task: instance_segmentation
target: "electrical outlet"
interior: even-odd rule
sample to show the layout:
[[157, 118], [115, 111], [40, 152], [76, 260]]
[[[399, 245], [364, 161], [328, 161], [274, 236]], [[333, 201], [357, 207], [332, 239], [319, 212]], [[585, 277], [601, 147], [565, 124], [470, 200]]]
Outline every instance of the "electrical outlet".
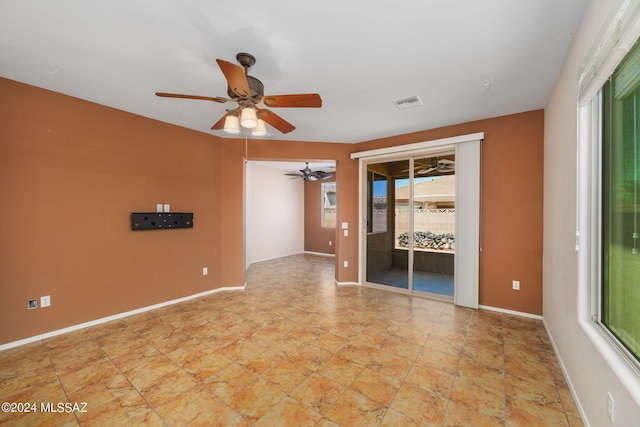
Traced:
[[512, 289], [515, 290], [520, 290], [520, 281], [514, 280], [512, 282]]
[[607, 394], [608, 399], [607, 412], [611, 423], [614, 423], [615, 417], [615, 411], [614, 413], [615, 407], [615, 402], [613, 397], [609, 391]]
[[28, 299], [28, 304], [27, 308], [30, 309], [36, 309], [37, 307], [37, 299], [30, 299], [29, 301]]
[[203, 276], [209, 275], [208, 274], [208, 269], [207, 267], [203, 267], [202, 272]]
[[332, 241], [329, 241], [329, 246], [332, 246]]
[[51, 299], [50, 295], [46, 295], [48, 296], [42, 296], [40, 299], [40, 305], [42, 308], [47, 307], [49, 307], [51, 304]]
[[170, 211], [170, 204], [164, 204], [164, 211], [165, 213], [169, 213]]
[[159, 203], [160, 204], [156, 204], [156, 212], [161, 212], [159, 213], [163, 212], [163, 204]]
[[348, 261], [344, 261], [343, 264], [343, 265], [346, 269], [348, 266]]

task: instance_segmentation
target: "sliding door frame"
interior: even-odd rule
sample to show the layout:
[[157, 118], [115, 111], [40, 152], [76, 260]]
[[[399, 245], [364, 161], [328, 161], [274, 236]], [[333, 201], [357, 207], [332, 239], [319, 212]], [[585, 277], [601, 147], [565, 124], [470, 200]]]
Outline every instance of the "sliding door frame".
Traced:
[[412, 159], [417, 156], [423, 156], [445, 151], [454, 151], [456, 158], [456, 249], [454, 273], [454, 304], [477, 309], [479, 304], [480, 201], [480, 166], [481, 142], [484, 138], [484, 132], [398, 146], [353, 153], [351, 159], [359, 159], [359, 225], [360, 229], [359, 248], [359, 285], [366, 285], [366, 245], [367, 241], [366, 206], [367, 164], [404, 159]]

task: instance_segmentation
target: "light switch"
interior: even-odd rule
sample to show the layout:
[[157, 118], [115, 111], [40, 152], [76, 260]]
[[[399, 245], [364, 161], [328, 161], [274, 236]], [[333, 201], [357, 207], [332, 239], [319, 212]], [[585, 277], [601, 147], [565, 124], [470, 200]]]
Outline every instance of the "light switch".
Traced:
[[345, 229], [343, 231], [344, 236], [347, 237], [348, 235], [348, 231], [349, 230]]
[[342, 222], [341, 224], [341, 228], [344, 229], [348, 229], [348, 222]]
[[170, 211], [170, 204], [164, 204], [164, 211], [165, 213], [169, 213]]
[[157, 204], [156, 207], [156, 212], [161, 212], [159, 213], [163, 212], [163, 204]]

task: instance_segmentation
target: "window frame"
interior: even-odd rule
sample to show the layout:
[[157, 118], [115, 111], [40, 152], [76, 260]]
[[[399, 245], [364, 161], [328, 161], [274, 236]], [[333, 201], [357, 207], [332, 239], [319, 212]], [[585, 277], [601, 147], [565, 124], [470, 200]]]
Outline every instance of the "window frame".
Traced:
[[332, 184], [333, 190], [336, 194], [336, 198], [337, 196], [337, 184], [334, 180], [329, 182], [322, 182], [321, 185], [321, 228], [327, 228], [332, 229], [336, 228], [337, 221], [337, 197], [336, 199], [336, 203], [332, 206], [335, 206], [336, 210], [336, 223], [332, 226], [326, 224], [325, 216], [326, 212], [325, 200], [328, 192], [325, 188]]

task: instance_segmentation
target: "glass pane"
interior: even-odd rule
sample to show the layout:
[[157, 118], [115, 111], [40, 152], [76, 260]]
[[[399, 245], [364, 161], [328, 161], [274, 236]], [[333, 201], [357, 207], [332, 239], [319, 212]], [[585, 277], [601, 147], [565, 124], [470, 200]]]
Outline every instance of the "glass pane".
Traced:
[[414, 205], [414, 251], [413, 274], [413, 289], [417, 291], [429, 292], [453, 297], [454, 288], [455, 225], [455, 159], [453, 154], [426, 158], [414, 159], [415, 170], [413, 191]]
[[[408, 226], [408, 216], [406, 212], [406, 197], [398, 193], [396, 182], [406, 178], [409, 170], [409, 160], [405, 160], [368, 165], [368, 191], [367, 216], [368, 220], [366, 278], [367, 282], [393, 286], [408, 289], [409, 280], [408, 261], [408, 252], [406, 248], [396, 248], [398, 230]], [[397, 211], [404, 204], [405, 212]]]
[[330, 182], [328, 183], [322, 183], [322, 220], [322, 227], [329, 228], [335, 228], [336, 224], [337, 197], [336, 190], [336, 182]]
[[[640, 91], [637, 87], [618, 97], [613, 95], [610, 83], [606, 83], [604, 91], [604, 112], [602, 206], [603, 263], [602, 302], [602, 321], [621, 342], [629, 350], [638, 358], [640, 354], [640, 258], [638, 234], [640, 230], [640, 154], [639, 150], [640, 126]], [[613, 79], [615, 87], [615, 73]]]

